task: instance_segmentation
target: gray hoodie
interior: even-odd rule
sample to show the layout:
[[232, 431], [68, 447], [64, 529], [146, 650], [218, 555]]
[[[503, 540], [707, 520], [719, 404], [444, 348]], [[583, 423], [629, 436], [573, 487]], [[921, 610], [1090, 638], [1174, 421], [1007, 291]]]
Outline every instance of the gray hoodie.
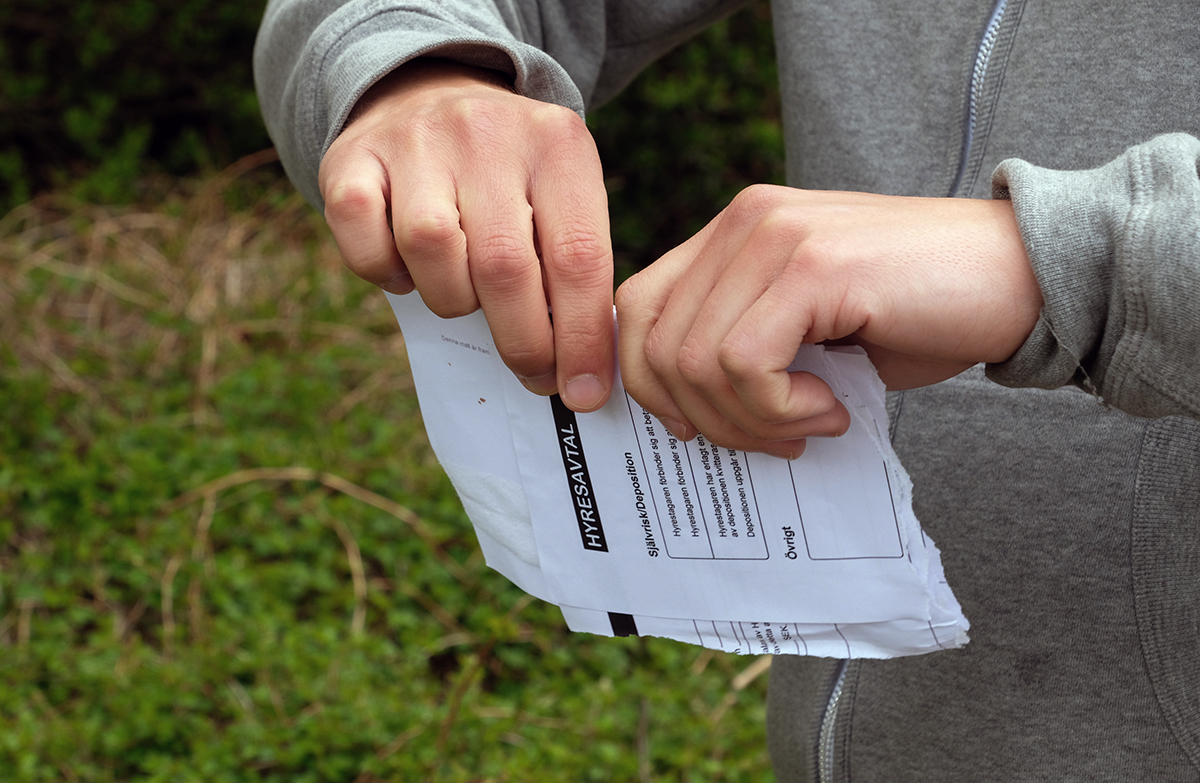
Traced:
[[[840, 662], [779, 656], [773, 664], [769, 707], [769, 744], [779, 780], [878, 781], [1200, 781], [1200, 325], [1200, 7], [1195, 2], [1104, 0], [929, 0], [925, 2], [776, 0], [774, 12], [791, 186], [911, 195], [1011, 198], [1046, 304], [1034, 333], [1011, 360], [889, 399], [894, 444], [913, 479], [916, 513], [942, 549], [946, 573], [972, 623], [972, 642], [963, 650], [901, 660]], [[617, 93], [648, 62], [740, 4], [715, 0], [556, 0], [271, 0], [254, 58], [266, 121], [293, 182], [319, 208], [316, 167], [357, 98], [379, 77], [409, 58], [431, 54], [509, 73], [519, 93], [584, 111]]]

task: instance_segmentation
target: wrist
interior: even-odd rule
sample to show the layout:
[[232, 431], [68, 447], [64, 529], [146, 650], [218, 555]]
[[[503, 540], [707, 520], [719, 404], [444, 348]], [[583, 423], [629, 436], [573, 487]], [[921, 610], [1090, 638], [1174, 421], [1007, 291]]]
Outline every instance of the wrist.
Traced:
[[1015, 354], [1030, 336], [1038, 322], [1044, 302], [1043, 295], [1024, 244], [1011, 202], [1006, 200], [982, 201], [991, 208], [996, 217], [998, 230], [998, 247], [1007, 267], [1005, 277], [1010, 309], [1005, 318], [1007, 322], [1000, 330], [1004, 337], [993, 355], [984, 358], [989, 362], [1003, 362]]
[[515, 93], [512, 79], [507, 75], [498, 71], [464, 64], [451, 60], [434, 57], [419, 57], [400, 65], [374, 83], [356, 102], [346, 121], [347, 127], [375, 107], [413, 96], [428, 90], [482, 87]]

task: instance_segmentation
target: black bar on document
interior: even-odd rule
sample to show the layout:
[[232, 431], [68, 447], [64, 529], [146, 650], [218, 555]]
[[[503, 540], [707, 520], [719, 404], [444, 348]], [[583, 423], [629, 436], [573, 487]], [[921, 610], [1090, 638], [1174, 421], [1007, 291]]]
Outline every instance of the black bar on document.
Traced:
[[607, 545], [581, 441], [575, 413], [564, 405], [558, 395], [552, 395], [550, 399], [557, 437], [564, 466], [573, 508], [584, 548], [591, 551], [609, 552]]
[[610, 612], [608, 614], [614, 637], [620, 637], [639, 636], [634, 617], [629, 614], [625, 614]]

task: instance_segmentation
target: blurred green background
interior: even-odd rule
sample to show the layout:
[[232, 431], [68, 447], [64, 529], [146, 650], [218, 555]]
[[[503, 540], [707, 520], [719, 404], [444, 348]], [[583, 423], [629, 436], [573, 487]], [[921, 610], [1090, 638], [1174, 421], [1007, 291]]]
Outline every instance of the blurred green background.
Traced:
[[[64, 188], [89, 202], [131, 203], [143, 195], [148, 173], [188, 176], [214, 171], [269, 145], [252, 86], [250, 56], [263, 1], [185, 0], [170, 5], [141, 0], [7, 0], [0, 8], [0, 211], [6, 211], [48, 187]], [[745, 186], [758, 182], [783, 183], [783, 145], [768, 3], [759, 1], [654, 65], [628, 91], [589, 117], [606, 170], [610, 189], [614, 240], [626, 270], [643, 266], [696, 231]]]
[[[267, 148], [250, 77], [250, 52], [263, 3], [124, 0], [8, 0], [0, 6], [0, 720], [0, 781], [529, 781], [770, 780], [763, 736], [766, 663], [655, 639], [607, 639], [566, 633], [557, 610], [527, 597], [484, 566], [466, 518], [424, 439], [401, 340], [383, 297], [343, 270], [323, 221], [290, 189]], [[653, 65], [624, 95], [588, 118], [605, 162], [618, 264], [624, 273], [645, 265], [701, 227], [746, 184], [782, 181], [782, 148], [768, 7], [760, 1]]]

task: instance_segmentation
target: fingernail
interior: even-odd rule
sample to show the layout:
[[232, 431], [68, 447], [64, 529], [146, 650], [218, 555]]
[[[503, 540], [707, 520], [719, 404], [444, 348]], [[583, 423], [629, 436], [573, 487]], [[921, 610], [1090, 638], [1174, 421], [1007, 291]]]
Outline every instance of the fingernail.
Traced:
[[380, 285], [383, 290], [396, 295], [404, 295], [414, 290], [415, 286], [410, 275], [406, 274], [402, 274]]
[[556, 375], [553, 371], [533, 378], [527, 377], [517, 377], [520, 381], [527, 389], [535, 394], [542, 396], [548, 396], [554, 394], [557, 390]]
[[599, 406], [605, 392], [605, 388], [598, 377], [589, 374], [577, 376], [567, 381], [565, 388], [562, 393], [565, 404], [574, 410], [590, 411]]
[[797, 459], [804, 452], [805, 442], [800, 440], [794, 448], [780, 448], [776, 450], [772, 450], [765, 452], [773, 456], [778, 457], [789, 461]]
[[845, 427], [835, 430], [819, 434], [818, 437], [826, 437], [835, 438], [843, 436], [849, 431], [850, 423], [848, 422]]
[[683, 441], [688, 440], [688, 426], [677, 420], [669, 418], [661, 418], [660, 421], [664, 428], [669, 432], [677, 439]]

